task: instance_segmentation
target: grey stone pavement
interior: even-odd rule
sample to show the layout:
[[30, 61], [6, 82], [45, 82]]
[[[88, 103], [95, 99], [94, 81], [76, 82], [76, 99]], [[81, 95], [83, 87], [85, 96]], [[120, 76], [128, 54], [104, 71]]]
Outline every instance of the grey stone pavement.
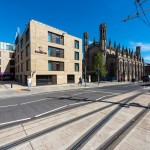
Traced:
[[[82, 85], [74, 84], [76, 83], [70, 84], [53, 85], [38, 86], [34, 87], [31, 88], [31, 91], [28, 91], [28, 87], [23, 85], [21, 85], [16, 82], [2, 82], [4, 83], [0, 83], [0, 98], [11, 97], [27, 95], [34, 94], [38, 94], [46, 92], [60, 91], [65, 90], [70, 90], [83, 88], [87, 88], [98, 87], [107, 86], [122, 85], [131, 83], [132, 82], [101, 82], [100, 81], [99, 86], [97, 82], [86, 83], [86, 87], [84, 82]], [[134, 84], [136, 84], [137, 83], [132, 83]], [[12, 83], [12, 87], [11, 85]]]

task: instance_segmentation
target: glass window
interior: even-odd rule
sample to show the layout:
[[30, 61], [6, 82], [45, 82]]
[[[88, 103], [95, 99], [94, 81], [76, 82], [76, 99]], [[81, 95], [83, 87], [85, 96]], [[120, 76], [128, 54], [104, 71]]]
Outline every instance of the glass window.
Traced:
[[9, 53], [9, 58], [14, 58], [14, 53], [9, 52], [11, 53]]
[[58, 61], [56, 64], [56, 71], [60, 71], [60, 63]]
[[23, 72], [23, 63], [21, 63], [21, 72]]
[[19, 66], [18, 64], [18, 73], [20, 71]]
[[52, 42], [52, 33], [48, 32], [48, 42]]
[[19, 54], [18, 56], [18, 63], [19, 61]]
[[0, 66], [1, 64], [1, 58], [0, 60]]
[[79, 64], [77, 63], [75, 63], [75, 71], [78, 72], [79, 70]]
[[59, 44], [60, 44], [60, 36], [56, 35], [56, 43]]
[[48, 56], [52, 56], [52, 47], [48, 47]]
[[1, 50], [0, 52], [0, 58], [1, 56]]
[[50, 61], [48, 61], [48, 70], [51, 71], [52, 71], [52, 62]]
[[15, 64], [15, 61], [13, 60], [9, 60], [9, 64], [12, 66], [16, 65]]
[[21, 39], [21, 49], [23, 46], [23, 39]]
[[26, 57], [28, 57], [30, 53], [30, 48], [28, 44], [26, 47]]
[[0, 68], [0, 73], [1, 71], [1, 66]]
[[29, 66], [30, 60], [27, 60], [26, 63], [26, 71], [29, 71]]
[[75, 40], [75, 48], [78, 49], [79, 49], [79, 41]]
[[29, 39], [29, 28], [26, 32], [26, 43]]
[[75, 60], [79, 60], [79, 52], [75, 52]]
[[23, 58], [23, 50], [21, 53], [21, 61]]
[[60, 49], [58, 48], [56, 48], [56, 57], [60, 57]]

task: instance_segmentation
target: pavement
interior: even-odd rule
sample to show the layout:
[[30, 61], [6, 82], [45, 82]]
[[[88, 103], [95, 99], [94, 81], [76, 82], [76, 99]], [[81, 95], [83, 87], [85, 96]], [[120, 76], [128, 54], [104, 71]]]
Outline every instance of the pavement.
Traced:
[[37, 94], [46, 92], [50, 92], [66, 90], [70, 90], [82, 88], [90, 88], [94, 87], [111, 86], [118, 85], [123, 84], [121, 85], [132, 83], [130, 82], [100, 82], [99, 84], [96, 82], [86, 83], [86, 87], [84, 82], [82, 85], [78, 85], [77, 83], [69, 84], [53, 85], [38, 86], [32, 87], [30, 91], [29, 91], [27, 86], [19, 84], [16, 82], [3, 82], [1, 83], [0, 84], [0, 98], [19, 96], [26, 95]]

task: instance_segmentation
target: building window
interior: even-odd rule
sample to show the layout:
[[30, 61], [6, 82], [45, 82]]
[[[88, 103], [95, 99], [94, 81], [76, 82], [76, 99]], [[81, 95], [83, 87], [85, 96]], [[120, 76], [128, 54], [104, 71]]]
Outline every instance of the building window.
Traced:
[[1, 64], [1, 58], [0, 60], [0, 66]]
[[58, 48], [56, 48], [56, 57], [60, 57], [60, 49]]
[[79, 60], [79, 52], [75, 52], [75, 60]]
[[23, 46], [23, 39], [21, 39], [21, 49]]
[[60, 36], [56, 35], [56, 43], [59, 44], [60, 44]]
[[79, 41], [75, 40], [75, 48], [78, 49], [79, 49]]
[[48, 42], [52, 42], [52, 33], [48, 32]]
[[16, 65], [15, 64], [15, 61], [13, 60], [9, 60], [9, 64], [12, 66]]
[[18, 73], [20, 71], [19, 66], [18, 64]]
[[28, 44], [26, 47], [26, 57], [28, 57], [30, 53], [30, 48]]
[[26, 63], [26, 71], [29, 71], [29, 66], [30, 60], [27, 60]]
[[18, 56], [18, 63], [19, 61], [19, 54]]
[[21, 63], [21, 72], [23, 72], [23, 63]]
[[14, 67], [10, 67], [10, 73], [16, 74], [15, 73], [15, 68]]
[[0, 68], [0, 73], [1, 71], [1, 66]]
[[29, 35], [30, 37], [29, 32], [29, 28], [26, 32], [26, 43], [29, 39]]
[[50, 61], [48, 61], [48, 71], [52, 71], [52, 62]]
[[64, 36], [63, 35], [59, 35], [54, 33], [48, 32], [48, 42], [52, 42], [57, 44], [61, 44], [64, 45]]
[[78, 72], [79, 70], [79, 64], [77, 63], [75, 63], [75, 71]]
[[64, 62], [52, 61], [48, 61], [48, 70], [51, 71], [64, 71]]
[[21, 61], [23, 58], [23, 50], [21, 53]]
[[51, 47], [49, 45], [48, 50], [48, 56], [57, 57], [64, 58], [64, 50], [59, 48]]
[[9, 53], [9, 58], [14, 58], [14, 56], [15, 58], [14, 53]]
[[1, 50], [0, 52], [0, 58], [1, 56]]
[[48, 56], [52, 56], [52, 47], [48, 47]]

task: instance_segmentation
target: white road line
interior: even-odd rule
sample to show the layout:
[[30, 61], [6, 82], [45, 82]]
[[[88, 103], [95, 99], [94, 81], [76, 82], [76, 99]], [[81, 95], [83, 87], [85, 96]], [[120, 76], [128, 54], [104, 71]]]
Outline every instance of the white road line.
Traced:
[[47, 114], [51, 112], [53, 112], [60, 109], [68, 106], [69, 105], [64, 105], [64, 106], [57, 108], [47, 112], [34, 116], [37, 117]]
[[67, 106], [78, 105], [84, 103], [91, 103], [91, 101], [87, 102], [83, 102], [70, 104]]
[[4, 108], [17, 106], [22, 105], [33, 103], [43, 101], [49, 99], [53, 99], [51, 98], [44, 98], [46, 99], [42, 99], [28, 102], [19, 104], [9, 105], [4, 106], [0, 106], [0, 108]]
[[18, 106], [18, 104], [13, 104], [15, 105], [12, 105], [0, 106], [0, 108], [4, 108], [11, 107]]
[[113, 95], [106, 95], [104, 96], [103, 96], [99, 98], [96, 99], [96, 101], [97, 101], [105, 97], [111, 96]]
[[33, 103], [43, 101], [49, 99], [53, 99], [51, 98], [47, 98], [43, 99], [32, 101], [24, 103], [19, 104], [22, 105]]
[[97, 99], [95, 100], [97, 101], [107, 96], [103, 96]]
[[18, 122], [28, 120], [32, 118], [24, 118], [26, 119], [22, 119], [9, 122], [1, 123], [0, 126], [3, 125], [5, 125]]

